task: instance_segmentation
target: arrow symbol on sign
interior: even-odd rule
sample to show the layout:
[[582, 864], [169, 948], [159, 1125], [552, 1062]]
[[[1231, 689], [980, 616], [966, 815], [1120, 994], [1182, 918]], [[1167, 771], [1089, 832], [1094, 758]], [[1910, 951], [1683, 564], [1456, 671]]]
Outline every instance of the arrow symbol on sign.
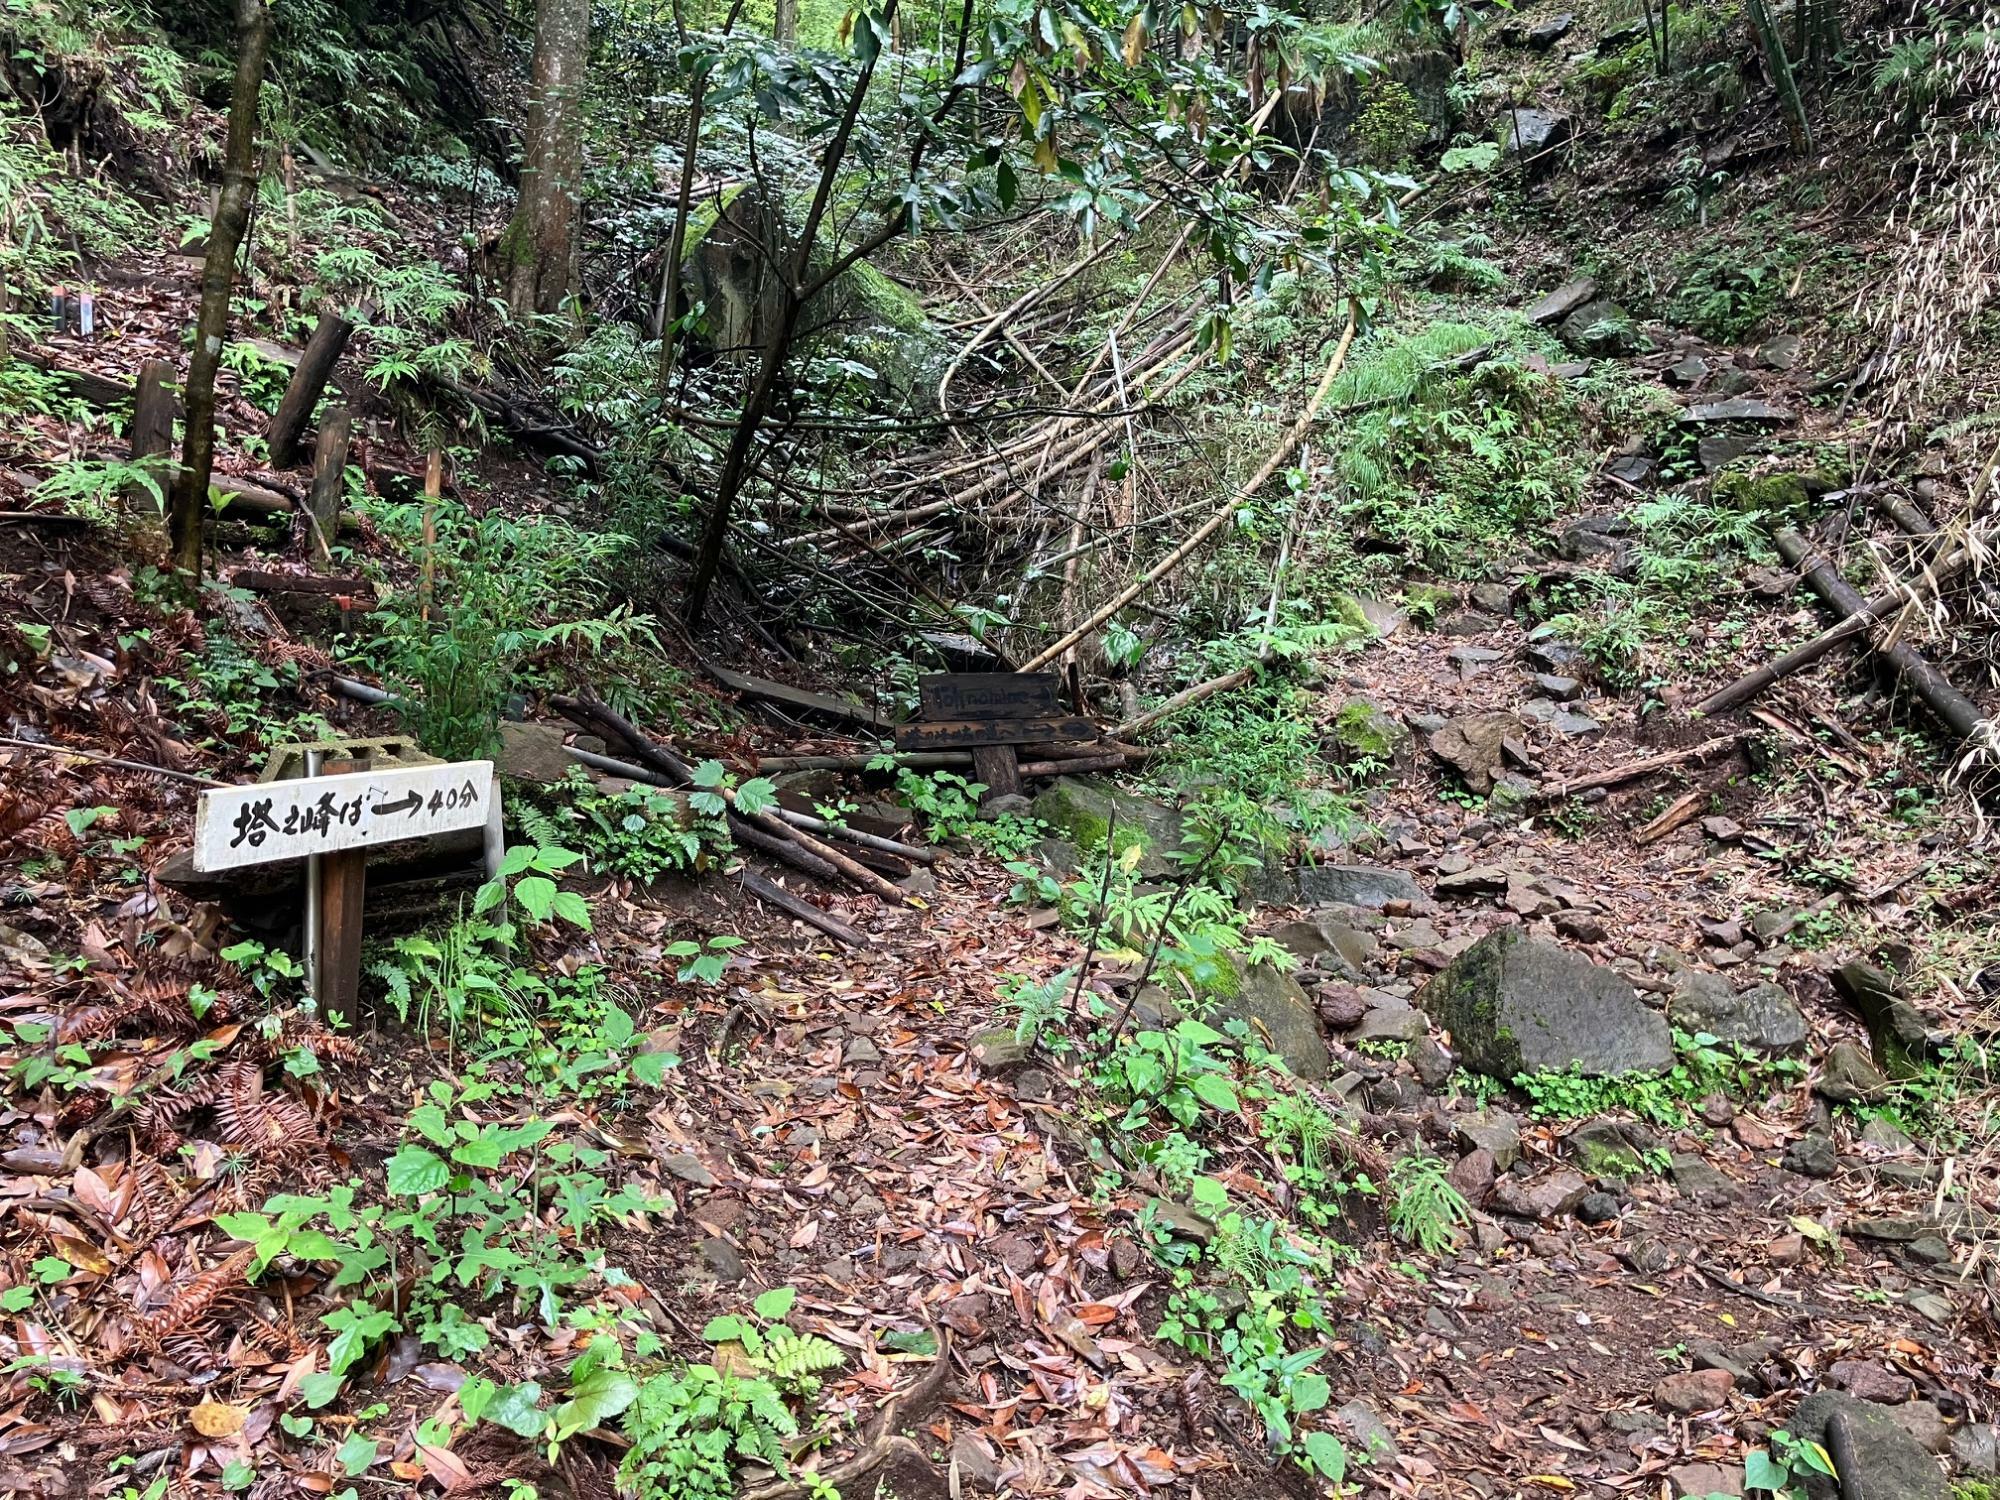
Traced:
[[423, 799], [417, 791], [412, 790], [402, 799], [372, 806], [370, 810], [372, 815], [381, 815], [405, 810], [410, 816], [416, 816], [423, 806]]

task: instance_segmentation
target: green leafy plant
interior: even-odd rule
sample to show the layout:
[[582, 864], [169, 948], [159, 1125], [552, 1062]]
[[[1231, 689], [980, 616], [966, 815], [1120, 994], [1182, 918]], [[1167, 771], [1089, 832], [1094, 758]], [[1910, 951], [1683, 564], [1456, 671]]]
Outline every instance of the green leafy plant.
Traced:
[[1437, 1254], [1453, 1246], [1461, 1230], [1471, 1223], [1471, 1213], [1465, 1199], [1449, 1181], [1445, 1162], [1420, 1151], [1398, 1158], [1392, 1165], [1389, 1178], [1388, 1219], [1395, 1235], [1427, 1254]]
[[543, 846], [517, 845], [507, 848], [496, 875], [479, 888], [472, 907], [475, 916], [498, 908], [504, 913], [516, 907], [532, 922], [562, 921], [588, 932], [592, 925], [589, 905], [579, 893], [561, 890], [556, 882], [561, 873], [584, 857], [573, 850]]

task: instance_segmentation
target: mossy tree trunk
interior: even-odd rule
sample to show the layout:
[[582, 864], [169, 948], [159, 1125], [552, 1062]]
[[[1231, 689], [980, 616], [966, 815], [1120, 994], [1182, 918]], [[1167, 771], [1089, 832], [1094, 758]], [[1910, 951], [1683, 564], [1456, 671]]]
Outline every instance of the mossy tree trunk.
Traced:
[[574, 231], [582, 173], [583, 97], [587, 69], [590, 17], [590, 0], [538, 0], [528, 119], [518, 205], [501, 243], [508, 306], [517, 319], [538, 312], [556, 312], [572, 289], [574, 270]]
[[182, 462], [169, 499], [169, 528], [173, 566], [185, 581], [197, 580], [201, 569], [203, 533], [214, 454], [215, 383], [228, 326], [235, 260], [247, 229], [258, 177], [257, 134], [260, 93], [270, 46], [271, 19], [264, 0], [236, 0], [238, 55], [232, 92], [221, 186], [208, 235], [194, 345], [184, 392], [185, 428]]
[[798, 0], [775, 0], [773, 37], [781, 45], [791, 46], [796, 40], [799, 10]]

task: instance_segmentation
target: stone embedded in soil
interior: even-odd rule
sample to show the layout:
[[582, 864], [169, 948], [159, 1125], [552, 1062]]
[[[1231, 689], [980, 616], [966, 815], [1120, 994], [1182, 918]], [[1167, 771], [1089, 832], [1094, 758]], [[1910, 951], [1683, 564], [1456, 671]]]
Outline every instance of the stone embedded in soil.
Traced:
[[1912, 1259], [1928, 1265], [1948, 1265], [1954, 1260], [1954, 1252], [1946, 1241], [1935, 1235], [1924, 1235], [1908, 1243], [1907, 1252]]
[[1360, 865], [1319, 864], [1298, 867], [1297, 878], [1301, 898], [1309, 904], [1338, 904], [1380, 910], [1392, 901], [1423, 902], [1425, 894], [1410, 875], [1394, 868]]
[[1709, 1369], [1674, 1373], [1665, 1377], [1654, 1386], [1653, 1395], [1655, 1404], [1668, 1411], [1685, 1415], [1714, 1410], [1725, 1404], [1734, 1385], [1734, 1377], [1726, 1370]]
[[1133, 843], [1143, 844], [1137, 873], [1154, 879], [1177, 873], [1172, 857], [1181, 847], [1184, 829], [1181, 814], [1162, 803], [1126, 792], [1097, 777], [1059, 777], [1034, 799], [1033, 814], [1075, 849], [1087, 852], [1102, 846], [1108, 835], [1121, 853]]
[[1658, 1145], [1655, 1137], [1641, 1125], [1609, 1120], [1598, 1120], [1582, 1124], [1572, 1131], [1565, 1143], [1570, 1158], [1580, 1170], [1592, 1178], [1621, 1180], [1643, 1176], [1648, 1171], [1644, 1153]]
[[[1933, 1456], [1895, 1421], [1889, 1409], [1866, 1402], [1842, 1392], [1822, 1390], [1803, 1399], [1785, 1425], [1796, 1438], [1830, 1449], [1841, 1466], [1840, 1487], [1844, 1500], [1950, 1500], [1950, 1490]], [[1841, 1434], [1832, 1430], [1839, 1423]]]
[[1593, 278], [1586, 276], [1572, 280], [1544, 296], [1525, 310], [1524, 316], [1529, 322], [1539, 325], [1558, 323], [1578, 308], [1594, 300], [1599, 287]]
[[1581, 696], [1583, 686], [1577, 679], [1550, 673], [1536, 673], [1531, 679], [1534, 686], [1547, 697], [1559, 701], [1571, 701]]
[[1166, 1228], [1175, 1237], [1205, 1246], [1212, 1240], [1214, 1233], [1213, 1223], [1189, 1207], [1169, 1199], [1153, 1197], [1146, 1200], [1146, 1206], [1155, 1222]]
[[1617, 1219], [1622, 1201], [1615, 1195], [1601, 1190], [1587, 1194], [1575, 1207], [1576, 1218], [1587, 1224], [1596, 1225], [1610, 1222]]
[[1954, 1463], [1962, 1473], [1974, 1476], [1992, 1476], [2000, 1473], [2000, 1428], [1990, 1423], [1964, 1425], [1950, 1435], [1950, 1451]]
[[1525, 45], [1536, 50], [1548, 50], [1569, 33], [1575, 25], [1576, 17], [1572, 12], [1564, 12], [1528, 26], [1522, 34]]
[[1731, 397], [1723, 400], [1690, 406], [1683, 412], [1683, 421], [1690, 424], [1743, 423], [1765, 425], [1782, 425], [1793, 420], [1793, 415], [1789, 410], [1757, 398]]
[[1592, 1190], [1589, 1181], [1579, 1173], [1568, 1169], [1557, 1169], [1538, 1178], [1525, 1179], [1509, 1174], [1498, 1180], [1489, 1199], [1489, 1206], [1496, 1211], [1513, 1217], [1541, 1221], [1552, 1220], [1573, 1210]]
[[1520, 1124], [1516, 1118], [1502, 1111], [1493, 1110], [1468, 1115], [1456, 1121], [1456, 1137], [1461, 1146], [1472, 1151], [1485, 1151], [1492, 1157], [1496, 1171], [1505, 1173], [1520, 1158], [1521, 1146]]
[[1791, 1052], [1803, 1046], [1808, 1034], [1807, 1024], [1797, 1005], [1781, 987], [1768, 982], [1753, 985], [1739, 992], [1723, 976], [1689, 968], [1678, 976], [1667, 1008], [1675, 1025], [1691, 1034], [1706, 1032], [1728, 1042], [1737, 1042], [1771, 1052]]
[[1353, 1039], [1357, 1042], [1414, 1042], [1425, 1036], [1428, 1030], [1428, 1019], [1424, 1013], [1403, 1003], [1371, 1009], [1354, 1030]]
[[1343, 967], [1355, 978], [1363, 977], [1377, 961], [1377, 945], [1373, 937], [1328, 914], [1310, 912], [1306, 917], [1282, 924], [1268, 934], [1272, 940], [1298, 958], [1323, 970], [1339, 973]]
[[1377, 1412], [1363, 1400], [1355, 1399], [1338, 1408], [1334, 1415], [1334, 1422], [1351, 1440], [1356, 1451], [1354, 1455], [1372, 1463], [1391, 1464], [1400, 1454], [1392, 1433]]
[[995, 1028], [978, 1034], [972, 1041], [970, 1051], [977, 1066], [983, 1073], [996, 1074], [1024, 1063], [1031, 1054], [1030, 1046], [1019, 1038], [1013, 1028]]
[[503, 775], [545, 784], [563, 781], [577, 763], [565, 748], [563, 728], [555, 725], [510, 721], [502, 721], [499, 727], [500, 747], [495, 766]]
[[1608, 938], [1608, 929], [1601, 918], [1586, 912], [1565, 910], [1557, 912], [1553, 918], [1553, 924], [1557, 933], [1580, 943], [1600, 943]]
[[1492, 615], [1504, 617], [1510, 613], [1513, 606], [1514, 590], [1508, 585], [1496, 582], [1485, 582], [1473, 585], [1468, 596], [1473, 606]]
[[1466, 1067], [1507, 1082], [1520, 1072], [1578, 1070], [1590, 1076], [1608, 1076], [1631, 1071], [1665, 1071], [1675, 1061], [1669, 1028], [1664, 1018], [1645, 1006], [1625, 977], [1551, 941], [1532, 937], [1516, 926], [1489, 933], [1422, 988], [1415, 1001], [1451, 1034], [1454, 1048]]
[[1676, 1153], [1671, 1157], [1670, 1171], [1677, 1190], [1685, 1197], [1698, 1202], [1724, 1201], [1736, 1196], [1736, 1185], [1733, 1180], [1693, 1153]]
[[1497, 628], [1501, 623], [1498, 619], [1477, 610], [1466, 609], [1455, 612], [1440, 620], [1436, 627], [1437, 631], [1442, 634], [1461, 637], [1483, 635]]
[[1889, 1076], [1908, 1077], [1920, 1072], [1930, 1054], [1929, 1030], [1920, 1012], [1896, 992], [1895, 981], [1886, 971], [1863, 960], [1852, 960], [1834, 972], [1834, 988], [1859, 1011], [1870, 1034], [1875, 1059]]
[[1887, 1368], [1877, 1360], [1847, 1359], [1834, 1362], [1827, 1370], [1827, 1383], [1837, 1389], [1844, 1390], [1858, 1399], [1891, 1406], [1909, 1400], [1915, 1393], [1915, 1384], [1909, 1377]]
[[1797, 335], [1781, 334], [1768, 340], [1756, 350], [1756, 361], [1766, 368], [1782, 372], [1790, 371], [1797, 363], [1801, 354], [1802, 341]]
[[1879, 1115], [1873, 1115], [1865, 1123], [1859, 1137], [1861, 1144], [1886, 1155], [1905, 1155], [1915, 1151], [1915, 1144], [1907, 1134], [1891, 1121]]
[[1719, 434], [1699, 438], [1697, 445], [1697, 457], [1705, 473], [1712, 474], [1720, 472], [1736, 459], [1757, 451], [1764, 445], [1757, 439], [1739, 434]]
[[1703, 1500], [1712, 1496], [1742, 1497], [1743, 1493], [1743, 1474], [1740, 1467], [1699, 1463], [1680, 1466], [1668, 1471], [1667, 1477], [1675, 1500]]
[[1784, 1170], [1809, 1178], [1824, 1179], [1834, 1176], [1838, 1169], [1838, 1157], [1833, 1141], [1825, 1134], [1813, 1133], [1802, 1137], [1791, 1145], [1785, 1153], [1782, 1163]]
[[1849, 1234], [1859, 1238], [1901, 1243], [1913, 1242], [1930, 1232], [1935, 1227], [1921, 1219], [1907, 1216], [1886, 1215], [1882, 1216], [1857, 1216], [1847, 1221], [1844, 1227]]
[[1473, 1149], [1463, 1156], [1447, 1171], [1447, 1179], [1472, 1207], [1478, 1208], [1484, 1205], [1494, 1186], [1497, 1176], [1496, 1162], [1492, 1153], [1484, 1149]]
[[1887, 1089], [1887, 1081], [1865, 1052], [1853, 1042], [1841, 1041], [1828, 1050], [1814, 1087], [1816, 1092], [1836, 1104], [1872, 1102], [1882, 1097]]
[[1599, 298], [1578, 308], [1563, 319], [1557, 330], [1558, 337], [1577, 354], [1609, 357], [1629, 352], [1640, 346], [1631, 316], [1622, 305], [1609, 298]]
[[1666, 367], [1663, 373], [1669, 383], [1684, 387], [1698, 385], [1709, 373], [1709, 363], [1699, 356], [1689, 355]]
[[1318, 1083], [1328, 1076], [1328, 1049], [1319, 1025], [1317, 1008], [1290, 974], [1282, 973], [1269, 964], [1245, 964], [1230, 958], [1234, 982], [1215, 995], [1211, 1019], [1217, 1024], [1236, 1018], [1250, 1023], [1253, 1034], [1261, 1034], [1295, 1076]]
[[1503, 867], [1495, 865], [1470, 866], [1440, 875], [1434, 884], [1439, 895], [1461, 895], [1505, 891], [1510, 883], [1510, 872]]
[[706, 1269], [722, 1283], [735, 1283], [744, 1280], [747, 1275], [747, 1268], [740, 1253], [728, 1239], [720, 1236], [708, 1236], [697, 1242], [697, 1252]]
[[1501, 767], [1504, 740], [1520, 731], [1520, 721], [1517, 715], [1502, 711], [1457, 716], [1429, 736], [1427, 746], [1432, 755], [1457, 771], [1473, 792], [1484, 793], [1492, 787], [1494, 775]]

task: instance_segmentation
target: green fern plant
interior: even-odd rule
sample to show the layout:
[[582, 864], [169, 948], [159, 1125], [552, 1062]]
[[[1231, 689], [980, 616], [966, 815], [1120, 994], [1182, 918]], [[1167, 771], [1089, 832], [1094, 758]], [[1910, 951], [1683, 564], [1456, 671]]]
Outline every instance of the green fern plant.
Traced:
[[1466, 1200], [1448, 1180], [1445, 1162], [1421, 1151], [1399, 1158], [1390, 1170], [1388, 1219], [1394, 1234], [1424, 1253], [1433, 1255], [1454, 1245], [1459, 1230], [1472, 1221]]

